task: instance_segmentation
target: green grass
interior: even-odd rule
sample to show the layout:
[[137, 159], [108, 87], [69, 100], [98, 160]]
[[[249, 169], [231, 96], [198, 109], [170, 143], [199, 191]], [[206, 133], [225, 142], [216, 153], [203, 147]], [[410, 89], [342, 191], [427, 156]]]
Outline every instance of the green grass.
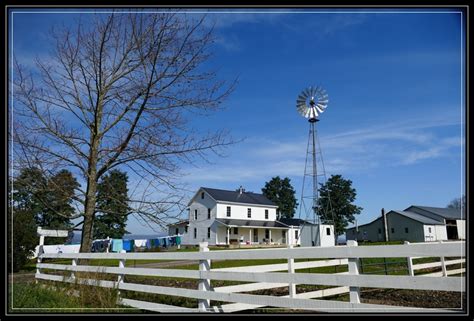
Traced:
[[46, 313], [73, 313], [77, 312], [110, 313], [138, 312], [140, 310], [126, 308], [115, 303], [116, 297], [116, 293], [109, 289], [98, 288], [85, 290], [78, 296], [71, 295], [72, 286], [56, 283], [51, 287], [46, 286], [50, 283], [42, 282], [37, 284], [33, 283], [18, 283], [9, 284], [9, 306], [8, 308], [10, 313], [31, 313], [35, 312]]

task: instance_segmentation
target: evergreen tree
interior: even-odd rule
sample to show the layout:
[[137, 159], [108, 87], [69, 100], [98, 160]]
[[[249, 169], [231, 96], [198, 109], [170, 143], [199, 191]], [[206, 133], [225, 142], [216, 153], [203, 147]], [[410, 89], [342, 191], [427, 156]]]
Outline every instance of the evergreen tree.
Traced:
[[[62, 170], [51, 177], [47, 177], [39, 168], [32, 167], [22, 169], [19, 176], [13, 181], [12, 203], [12, 207], [14, 222], [20, 221], [26, 222], [30, 216], [34, 219], [35, 225], [48, 229], [69, 229], [71, 226], [70, 218], [75, 212], [71, 204], [75, 194], [75, 190], [79, 185], [72, 173], [66, 170]], [[66, 238], [45, 238], [45, 244], [56, 244], [64, 242]], [[16, 213], [18, 213], [18, 218], [15, 217]], [[36, 227], [34, 234], [36, 238]]]
[[37, 235], [37, 226], [35, 222], [35, 219], [31, 212], [20, 209], [15, 210], [9, 207], [7, 216], [8, 216], [8, 254], [7, 253], [8, 267], [8, 271], [18, 272], [24, 265], [28, 263], [30, 257], [33, 255], [35, 247], [39, 244], [39, 238]]
[[72, 227], [72, 223], [70, 221], [70, 217], [76, 212], [71, 204], [73, 200], [76, 190], [79, 186], [78, 182], [73, 176], [71, 172], [67, 170], [61, 170], [49, 179], [47, 185], [47, 198], [46, 196], [47, 203], [40, 221], [40, 226], [52, 229], [68, 229]]
[[262, 190], [263, 195], [276, 204], [281, 217], [286, 218], [292, 218], [298, 205], [295, 195], [295, 191], [288, 177], [283, 178], [282, 180], [279, 176], [275, 176], [270, 181], [265, 183], [265, 187]]
[[118, 170], [112, 170], [109, 174], [104, 176], [104, 177], [98, 185], [97, 206], [96, 218], [94, 223], [93, 234], [95, 239], [108, 237], [113, 238], [122, 238], [124, 234], [128, 234], [125, 228], [128, 214], [129, 214], [128, 197], [128, 190], [127, 186], [128, 178], [127, 174]]
[[13, 209], [28, 212], [34, 217], [37, 222], [40, 222], [43, 215], [46, 192], [47, 180], [42, 171], [37, 168], [34, 167], [30, 168], [26, 168], [22, 169], [18, 177], [13, 181], [12, 200]]
[[321, 186], [319, 192], [319, 205], [317, 210], [323, 224], [334, 224], [335, 228], [335, 236], [343, 234], [349, 222], [354, 222], [354, 215], [360, 214], [362, 207], [352, 204], [356, 198], [356, 190], [352, 186], [352, 181], [344, 179], [341, 175], [332, 175], [325, 184], [320, 184]]
[[8, 191], [9, 203], [7, 215], [8, 238], [7, 241], [9, 245], [7, 254], [8, 266], [9, 271], [17, 272], [27, 263], [35, 248], [39, 243], [39, 238], [36, 233], [37, 227], [36, 222], [36, 218], [41, 216], [44, 209], [40, 200], [45, 194], [46, 179], [41, 171], [37, 168], [24, 168], [16, 179], [10, 182], [8, 186]]

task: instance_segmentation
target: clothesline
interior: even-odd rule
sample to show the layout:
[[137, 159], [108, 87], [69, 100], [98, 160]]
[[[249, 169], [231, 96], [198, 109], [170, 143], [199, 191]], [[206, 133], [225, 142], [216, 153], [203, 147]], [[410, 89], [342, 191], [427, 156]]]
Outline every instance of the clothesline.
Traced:
[[172, 246], [179, 246], [181, 243], [181, 235], [175, 235], [173, 236], [166, 236], [149, 239], [106, 239], [94, 240], [92, 245], [91, 252], [120, 252], [124, 250], [127, 252], [131, 252], [140, 249], [151, 249], [161, 247], [166, 248]]

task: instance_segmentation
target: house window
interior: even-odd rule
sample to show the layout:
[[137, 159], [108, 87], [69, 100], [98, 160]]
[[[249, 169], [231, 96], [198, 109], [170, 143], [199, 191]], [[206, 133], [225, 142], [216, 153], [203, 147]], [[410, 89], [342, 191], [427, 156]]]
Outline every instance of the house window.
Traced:
[[188, 226], [185, 226], [185, 233], [188, 233]]
[[394, 233], [394, 228], [391, 228], [391, 233]]
[[208, 208], [208, 219], [211, 219], [211, 210], [212, 209]]
[[209, 227], [207, 231], [207, 238], [210, 239], [211, 237], [211, 228]]
[[206, 193], [202, 192], [201, 195], [201, 199], [204, 199], [204, 194]]
[[194, 228], [194, 239], [198, 238], [197, 237], [197, 228]]
[[407, 227], [405, 229], [405, 233], [408, 233], [409, 231]]
[[379, 227], [378, 232], [380, 235], [381, 233], [381, 229]]
[[248, 218], [251, 218], [251, 208], [248, 208], [247, 213]]
[[197, 220], [198, 212], [197, 208], [196, 210], [195, 208], [194, 215], [194, 220]]
[[178, 235], [179, 233], [179, 228], [176, 228], [175, 231], [175, 235]]
[[326, 233], [327, 235], [331, 235], [331, 231], [330, 228], [326, 228]]
[[231, 207], [229, 206], [227, 206], [227, 217], [231, 217]]
[[233, 231], [235, 232], [232, 234], [236, 234], [234, 235], [238, 234], [238, 228], [236, 227], [234, 227]]
[[270, 231], [271, 230], [267, 229], [265, 231], [265, 238], [268, 239], [270, 238]]
[[282, 238], [285, 239], [286, 237], [286, 231], [284, 230], [282, 230]]
[[428, 229], [429, 234], [430, 233], [432, 232], [431, 227], [428, 228]]
[[298, 234], [298, 230], [295, 230], [295, 239], [297, 240], [299, 235]]
[[268, 209], [265, 209], [265, 219], [268, 219], [269, 217], [268, 213]]

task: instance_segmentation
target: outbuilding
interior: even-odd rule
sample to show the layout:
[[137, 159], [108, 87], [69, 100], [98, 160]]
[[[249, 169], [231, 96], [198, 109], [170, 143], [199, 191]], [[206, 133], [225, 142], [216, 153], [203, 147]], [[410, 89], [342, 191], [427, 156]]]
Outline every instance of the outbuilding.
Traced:
[[393, 210], [385, 214], [381, 216], [369, 223], [349, 228], [346, 231], [346, 240], [352, 240], [376, 242], [385, 241], [401, 241], [422, 242], [465, 239], [465, 220], [460, 209], [442, 208], [412, 205], [404, 210]]

